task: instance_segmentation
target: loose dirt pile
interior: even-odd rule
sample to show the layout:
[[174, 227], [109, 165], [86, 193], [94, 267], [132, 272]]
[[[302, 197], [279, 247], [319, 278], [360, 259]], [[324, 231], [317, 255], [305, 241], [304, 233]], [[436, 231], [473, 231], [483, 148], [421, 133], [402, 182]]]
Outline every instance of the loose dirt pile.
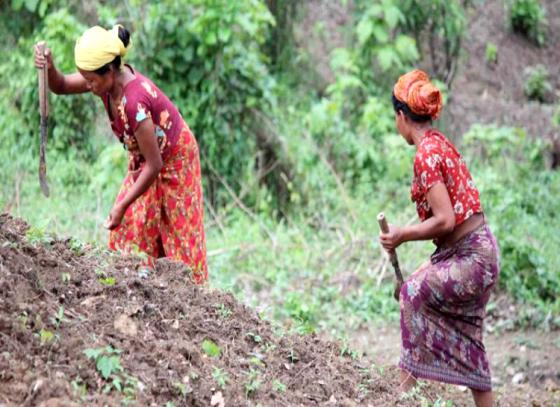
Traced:
[[[367, 360], [351, 357], [336, 344], [314, 336], [283, 335], [245, 306], [241, 305], [229, 294], [193, 285], [184, 267], [168, 262], [160, 262], [155, 273], [142, 277], [138, 271], [139, 259], [119, 257], [98, 249], [84, 247], [71, 240], [56, 240], [34, 232], [23, 222], [6, 215], [0, 215], [0, 406], [36, 406], [117, 405], [127, 401], [132, 405], [155, 406], [224, 406], [293, 406], [306, 405], [359, 406], [418, 405], [419, 399], [400, 400], [394, 389], [397, 382], [395, 369], [378, 369]], [[421, 397], [433, 400], [427, 391]]]

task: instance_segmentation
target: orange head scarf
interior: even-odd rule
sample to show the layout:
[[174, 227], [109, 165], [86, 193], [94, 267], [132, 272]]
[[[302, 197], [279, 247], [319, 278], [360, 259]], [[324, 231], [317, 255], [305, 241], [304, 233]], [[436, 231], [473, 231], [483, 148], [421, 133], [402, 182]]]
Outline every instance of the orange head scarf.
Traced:
[[429, 116], [433, 119], [437, 119], [442, 108], [443, 103], [441, 93], [437, 87], [432, 84], [427, 74], [423, 71], [416, 69], [401, 76], [395, 85], [393, 91], [395, 98], [401, 102], [406, 104], [410, 109], [414, 113], [421, 116]]

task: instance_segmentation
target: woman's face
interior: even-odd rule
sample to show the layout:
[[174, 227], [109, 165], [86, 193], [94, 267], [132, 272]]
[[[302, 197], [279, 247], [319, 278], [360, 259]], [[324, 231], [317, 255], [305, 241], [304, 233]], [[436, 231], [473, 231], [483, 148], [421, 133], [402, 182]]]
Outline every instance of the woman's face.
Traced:
[[79, 69], [80, 74], [83, 76], [86, 81], [88, 89], [93, 93], [98, 96], [102, 96], [106, 94], [113, 88], [115, 77], [114, 72], [112, 69], [104, 74], [101, 75], [91, 71], [86, 71]]
[[412, 145], [414, 143], [413, 142], [410, 136], [410, 126], [408, 120], [403, 111], [397, 111], [399, 112], [395, 112], [395, 121], [396, 127], [398, 131], [408, 144]]

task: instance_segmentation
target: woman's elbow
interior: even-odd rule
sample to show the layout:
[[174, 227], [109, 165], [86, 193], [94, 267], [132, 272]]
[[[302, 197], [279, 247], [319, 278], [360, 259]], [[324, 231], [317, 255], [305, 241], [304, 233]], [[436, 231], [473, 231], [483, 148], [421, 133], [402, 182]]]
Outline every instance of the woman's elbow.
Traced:
[[447, 216], [442, 219], [441, 224], [442, 231], [444, 235], [451, 233], [455, 228], [456, 224], [455, 217], [453, 216]]

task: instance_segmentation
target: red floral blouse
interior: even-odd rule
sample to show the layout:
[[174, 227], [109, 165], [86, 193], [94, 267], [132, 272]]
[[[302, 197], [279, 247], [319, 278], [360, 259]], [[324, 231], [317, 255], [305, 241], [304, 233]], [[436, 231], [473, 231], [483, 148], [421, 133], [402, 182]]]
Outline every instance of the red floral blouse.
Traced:
[[111, 122], [111, 126], [115, 135], [123, 144], [130, 154], [129, 161], [129, 170], [136, 170], [144, 160], [138, 147], [135, 135], [139, 123], [148, 118], [152, 120], [155, 128], [155, 132], [162, 157], [165, 162], [172, 147], [176, 144], [180, 134], [185, 125], [183, 120], [178, 110], [163, 92], [151, 81], [128, 65], [126, 65], [134, 74], [136, 78], [125, 85], [121, 101], [117, 108], [118, 113], [117, 117], [112, 117], [109, 105], [110, 101], [108, 95], [102, 98]]
[[417, 211], [422, 222], [433, 215], [427, 199], [427, 193], [432, 186], [439, 182], [445, 183], [455, 214], [456, 225], [459, 225], [474, 214], [482, 212], [478, 191], [475, 185], [463, 159], [453, 144], [442, 134], [435, 130], [428, 130], [417, 149], [414, 164], [414, 175], [411, 188], [411, 200], [416, 203]]

